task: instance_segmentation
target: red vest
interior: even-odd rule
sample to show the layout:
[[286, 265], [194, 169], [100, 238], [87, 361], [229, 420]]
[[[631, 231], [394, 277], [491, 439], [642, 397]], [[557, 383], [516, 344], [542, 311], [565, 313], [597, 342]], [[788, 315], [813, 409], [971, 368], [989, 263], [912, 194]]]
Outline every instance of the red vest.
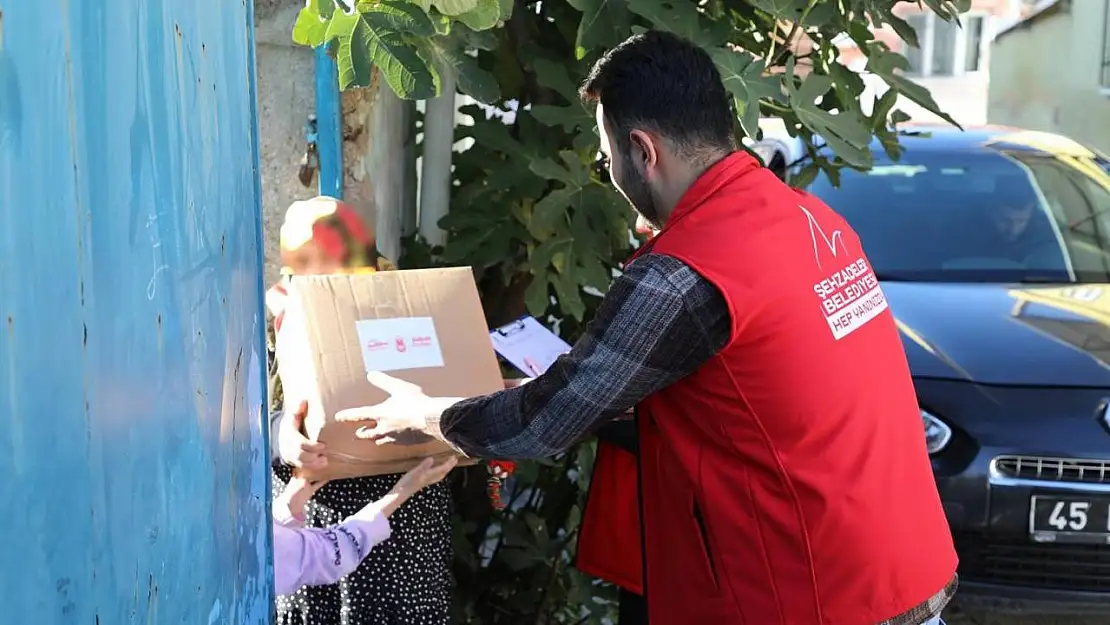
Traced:
[[747, 154], [738, 152], [709, 169], [684, 196], [663, 230], [647, 248], [682, 260], [718, 287], [729, 305], [733, 330], [727, 346], [694, 374], [647, 398], [639, 407], [640, 469], [648, 602], [652, 625], [711, 622], [715, 625], [872, 625], [907, 611], [941, 590], [955, 573], [957, 560], [928, 459], [915, 392], [895, 322], [854, 231], [818, 199], [788, 188]]
[[579, 531], [576, 566], [581, 571], [638, 594], [643, 594], [643, 545], [641, 531], [637, 460], [632, 454], [614, 445], [599, 441], [587, 501]]

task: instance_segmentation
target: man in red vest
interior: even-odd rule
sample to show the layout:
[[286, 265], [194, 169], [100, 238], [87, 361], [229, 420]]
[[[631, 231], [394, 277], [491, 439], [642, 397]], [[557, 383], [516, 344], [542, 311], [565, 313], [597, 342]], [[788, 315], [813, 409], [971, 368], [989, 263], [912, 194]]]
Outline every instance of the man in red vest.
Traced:
[[[957, 559], [931, 471], [912, 380], [892, 314], [859, 241], [847, 223], [817, 199], [788, 187], [735, 144], [729, 98], [711, 58], [697, 46], [668, 33], [648, 32], [631, 38], [599, 59], [581, 91], [585, 99], [596, 103], [602, 150], [609, 158], [612, 181], [658, 232], [612, 286], [589, 329], [569, 353], [531, 383], [477, 399], [429, 398], [418, 387], [378, 373], [369, 378], [393, 395], [382, 404], [339, 414], [340, 419], [376, 421], [365, 435], [390, 441], [400, 432], [417, 428], [443, 439], [471, 457], [539, 458], [558, 454], [636, 406], [638, 486], [644, 569], [642, 580], [652, 625], [915, 625], [934, 622], [955, 591]], [[595, 484], [590, 506], [608, 498]], [[611, 564], [623, 554], [610, 552], [597, 560]]]

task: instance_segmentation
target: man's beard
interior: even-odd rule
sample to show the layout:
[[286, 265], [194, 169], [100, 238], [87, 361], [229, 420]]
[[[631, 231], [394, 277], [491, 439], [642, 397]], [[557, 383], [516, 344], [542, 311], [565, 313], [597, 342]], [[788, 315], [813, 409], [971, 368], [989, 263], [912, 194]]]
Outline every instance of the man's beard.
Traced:
[[626, 168], [628, 174], [623, 181], [615, 181], [618, 188], [638, 213], [656, 230], [661, 230], [665, 221], [661, 212], [660, 205], [653, 191], [640, 171], [633, 167]]

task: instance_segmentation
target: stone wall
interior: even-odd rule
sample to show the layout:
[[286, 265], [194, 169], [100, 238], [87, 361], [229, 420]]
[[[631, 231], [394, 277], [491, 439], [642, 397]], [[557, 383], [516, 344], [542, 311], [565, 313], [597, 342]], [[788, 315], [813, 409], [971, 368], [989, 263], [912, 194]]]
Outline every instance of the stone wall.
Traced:
[[306, 148], [304, 127], [315, 106], [313, 51], [293, 44], [291, 40], [292, 25], [303, 2], [296, 0], [255, 0], [256, 49], [261, 166], [265, 269], [266, 284], [276, 281], [278, 274], [278, 233], [285, 210], [293, 200], [315, 196], [317, 180], [307, 189], [298, 179], [298, 169]]
[[371, 182], [371, 168], [368, 157], [371, 140], [371, 117], [374, 101], [374, 89], [354, 89], [342, 93], [344, 181], [344, 199], [353, 205], [369, 224], [374, 224], [376, 219]]

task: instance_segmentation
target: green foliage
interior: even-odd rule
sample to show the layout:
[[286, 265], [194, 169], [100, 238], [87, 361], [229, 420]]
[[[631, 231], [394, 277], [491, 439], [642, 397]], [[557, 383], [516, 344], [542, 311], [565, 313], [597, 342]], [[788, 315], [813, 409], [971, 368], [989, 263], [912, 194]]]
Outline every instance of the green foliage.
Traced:
[[494, 27], [510, 16], [512, 5], [499, 0], [307, 0], [294, 25], [293, 41], [311, 47], [327, 45], [337, 60], [339, 82], [342, 89], [371, 86], [375, 67], [393, 91], [405, 99], [426, 99], [440, 94], [440, 72], [449, 71], [464, 77], [460, 81], [460, 90], [480, 101], [495, 102], [500, 98], [496, 81], [484, 73], [465, 51], [483, 47], [477, 33]]
[[[332, 0], [308, 0], [294, 38], [308, 45], [336, 45], [343, 87], [369, 84], [373, 65], [400, 97], [421, 98], [437, 93], [440, 72], [455, 71], [461, 91], [486, 105], [463, 108], [475, 123], [457, 128], [456, 139], [472, 139], [473, 145], [455, 156], [452, 208], [440, 225], [450, 233], [446, 247], [432, 249], [417, 240], [408, 241], [402, 267], [467, 264], [475, 267], [490, 324], [502, 324], [526, 312], [555, 323], [567, 340], [577, 338], [630, 248], [631, 210], [596, 164], [598, 141], [591, 112], [579, 102], [575, 89], [599, 54], [636, 32], [651, 28], [674, 31], [705, 47], [718, 66], [735, 105], [739, 136], [758, 137], [760, 117], [777, 117], [805, 144], [809, 163], [801, 178], [824, 174], [836, 179], [840, 167], [868, 168], [873, 160], [869, 147], [874, 137], [896, 159], [900, 150], [893, 123], [906, 119], [895, 107], [900, 95], [946, 118], [926, 90], [905, 77], [906, 59], [872, 36], [872, 25], [889, 24], [904, 40], [915, 41], [915, 32], [892, 12], [895, 0], [443, 0], [359, 0], [356, 11], [338, 17]], [[547, 463], [524, 463], [514, 481], [514, 503], [506, 513], [490, 511], [481, 474], [472, 472], [458, 486], [457, 621], [487, 625], [598, 623], [613, 613], [613, 589], [582, 576], [571, 566], [594, 450], [589, 443]], [[839, 41], [846, 36], [867, 56], [867, 70], [891, 86], [864, 111], [862, 78], [837, 61]], [[945, 20], [969, 9], [970, 0], [921, 0]]]

